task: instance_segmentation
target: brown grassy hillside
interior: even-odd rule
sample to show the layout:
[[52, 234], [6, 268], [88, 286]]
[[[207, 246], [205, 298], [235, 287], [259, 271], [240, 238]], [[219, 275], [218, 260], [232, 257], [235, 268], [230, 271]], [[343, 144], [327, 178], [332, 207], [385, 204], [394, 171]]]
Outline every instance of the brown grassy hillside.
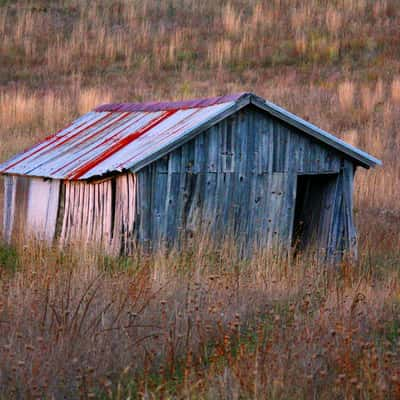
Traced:
[[180, 254], [114, 261], [102, 255], [44, 248], [38, 244], [15, 248], [0, 246], [0, 398], [107, 398], [186, 398], [351, 399], [394, 399], [400, 396], [400, 297], [399, 287], [400, 229], [400, 8], [397, 0], [230, 0], [0, 1], [0, 162], [59, 128], [99, 103], [133, 101], [180, 99], [251, 90], [381, 158], [385, 166], [372, 171], [358, 170], [356, 184], [356, 214], [360, 240], [360, 262], [356, 265], [343, 265], [339, 271], [330, 271], [308, 259], [286, 266], [262, 254], [246, 264], [235, 258], [231, 245], [218, 253], [205, 246]]

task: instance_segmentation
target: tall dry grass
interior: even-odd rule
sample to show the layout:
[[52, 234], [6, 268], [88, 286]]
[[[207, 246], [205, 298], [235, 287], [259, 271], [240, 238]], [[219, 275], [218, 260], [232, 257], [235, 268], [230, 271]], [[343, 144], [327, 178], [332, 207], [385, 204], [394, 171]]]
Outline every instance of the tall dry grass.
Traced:
[[2, 160], [24, 149], [50, 134], [55, 132], [72, 121], [76, 117], [91, 110], [99, 104], [110, 102], [112, 94], [99, 87], [81, 87], [78, 80], [69, 87], [67, 91], [54, 89], [37, 91], [31, 91], [24, 87], [4, 90], [0, 90], [0, 123], [1, 129], [0, 156]]
[[101, 102], [178, 99], [251, 90], [383, 159], [384, 167], [371, 171], [357, 170], [355, 190], [355, 213], [359, 232], [360, 262], [332, 272], [310, 260], [299, 260], [290, 266], [260, 254], [247, 264], [237, 259], [229, 246], [219, 253], [201, 246], [176, 254], [115, 260], [94, 253], [48, 249], [38, 244], [15, 249], [0, 245], [0, 398], [169, 398], [355, 398], [394, 399], [400, 396], [399, 344], [400, 172], [400, 114], [399, 41], [400, 11], [397, 0], [291, 1], [192, 0], [53, 1], [0, 1], [0, 162], [63, 126]]
[[20, 269], [9, 277], [3, 269], [0, 297], [1, 332], [0, 341], [0, 394], [5, 398], [167, 398], [277, 398], [396, 398], [400, 393], [398, 302], [399, 285], [398, 272], [386, 265], [380, 270], [370, 269], [368, 255], [363, 252], [360, 264], [356, 266], [344, 265], [337, 271], [328, 271], [310, 260], [304, 260], [284, 266], [272, 258], [260, 255], [245, 263], [235, 256], [235, 249], [228, 246], [218, 253], [203, 245], [177, 253], [156, 255], [152, 258], [136, 256], [133, 260], [116, 261], [94, 254], [46, 249], [33, 244], [19, 253]]

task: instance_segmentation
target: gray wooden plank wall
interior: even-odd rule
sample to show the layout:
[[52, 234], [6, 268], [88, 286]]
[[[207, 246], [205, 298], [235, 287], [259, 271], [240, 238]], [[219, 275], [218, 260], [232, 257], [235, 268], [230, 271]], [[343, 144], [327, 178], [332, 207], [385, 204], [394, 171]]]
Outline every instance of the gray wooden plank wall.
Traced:
[[16, 182], [16, 178], [13, 176], [4, 176], [3, 181], [4, 185], [3, 198], [3, 230], [2, 232], [3, 238], [6, 242], [10, 242], [12, 237], [13, 228], [15, 211], [15, 202]]
[[334, 150], [316, 142], [294, 128], [250, 106], [209, 129], [163, 158], [138, 171], [138, 238], [141, 243], [152, 243], [154, 248], [161, 242], [177, 243], [178, 238], [201, 230], [218, 239], [225, 235], [232, 236], [247, 248], [253, 245], [275, 247], [291, 244], [296, 192], [297, 174], [337, 173], [341, 176], [335, 187], [331, 187], [325, 200], [327, 211], [322, 220], [324, 243], [333, 251], [344, 246], [339, 241], [343, 238], [346, 247], [355, 242], [355, 232], [352, 217], [352, 193], [353, 163], [343, 160], [342, 155]]

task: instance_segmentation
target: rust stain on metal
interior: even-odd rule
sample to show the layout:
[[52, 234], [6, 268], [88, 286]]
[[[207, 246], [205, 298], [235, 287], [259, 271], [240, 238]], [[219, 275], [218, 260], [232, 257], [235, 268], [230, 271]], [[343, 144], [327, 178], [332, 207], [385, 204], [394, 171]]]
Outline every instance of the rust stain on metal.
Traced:
[[[49, 147], [53, 144], [64, 137], [58, 137], [57, 135], [58, 133], [49, 136], [47, 140], [46, 138], [41, 144], [45, 144], [41, 147], [19, 160], [14, 163], [13, 163], [6, 168], [1, 171], [2, 172], [6, 172], [10, 170], [10, 169], [28, 158], [30, 158], [36, 154]], [[78, 130], [75, 134], [61, 142], [54, 145], [53, 148], [56, 147], [60, 146], [90, 127], [94, 126], [95, 125], [102, 120], [108, 117], [109, 114], [97, 120], [87, 127], [81, 130]], [[79, 128], [84, 124], [83, 122], [82, 124], [77, 127]], [[30, 151], [28, 149], [26, 152]], [[37, 147], [38, 145], [34, 146]]]
[[[129, 113], [124, 113], [118, 118], [102, 128], [103, 129], [97, 130], [94, 133], [88, 137], [84, 138], [79, 144], [82, 145], [82, 144], [87, 142], [91, 139], [97, 136], [101, 133], [105, 131], [107, 129], [112, 125], [122, 120], [131, 114]], [[81, 157], [90, 153], [90, 148], [89, 150], [82, 154], [80, 156], [73, 159], [54, 171], [52, 173], [56, 173], [60, 171], [71, 164], [76, 161]], [[118, 132], [111, 136], [112, 137], [106, 139], [101, 143], [95, 146], [98, 147], [111, 140], [118, 134]]]
[[112, 146], [103, 153], [98, 156], [86, 164], [76, 170], [71, 172], [67, 177], [69, 179], [78, 179], [97, 165], [101, 162], [117, 152], [124, 147], [141, 136], [167, 118], [174, 114], [178, 110], [172, 110], [164, 112], [164, 114], [157, 118], [153, 120], [149, 123], [137, 131], [130, 134]]
[[202, 124], [234, 104], [244, 94], [239, 94], [212, 98], [173, 102], [124, 103], [103, 105], [84, 115], [65, 128], [47, 137], [39, 143], [0, 165], [0, 172], [10, 174], [47, 177], [47, 178], [77, 180], [85, 179], [131, 168], [139, 162], [157, 152], [164, 146], [170, 145], [184, 136], [193, 129]]

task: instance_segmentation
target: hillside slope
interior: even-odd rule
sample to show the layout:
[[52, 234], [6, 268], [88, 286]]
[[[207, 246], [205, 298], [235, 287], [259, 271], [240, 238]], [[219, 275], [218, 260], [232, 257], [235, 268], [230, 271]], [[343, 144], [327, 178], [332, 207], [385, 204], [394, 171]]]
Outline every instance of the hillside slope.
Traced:
[[400, 105], [400, 9], [398, 0], [111, 0], [20, 1], [0, 0], [0, 162], [67, 124], [70, 120], [103, 102], [175, 100], [245, 91], [255, 92], [384, 160], [383, 168], [357, 171], [355, 211], [359, 234], [360, 260], [330, 269], [311, 257], [279, 261], [266, 251], [245, 262], [236, 253], [234, 243], [226, 243], [216, 250], [204, 237], [194, 241], [195, 246], [168, 255], [161, 253], [150, 258], [138, 251], [129, 258], [113, 259], [91, 248], [49, 248], [40, 243], [7, 246], [0, 241], [0, 400], [32, 398], [103, 399], [143, 398], [254, 399], [400, 399]]

